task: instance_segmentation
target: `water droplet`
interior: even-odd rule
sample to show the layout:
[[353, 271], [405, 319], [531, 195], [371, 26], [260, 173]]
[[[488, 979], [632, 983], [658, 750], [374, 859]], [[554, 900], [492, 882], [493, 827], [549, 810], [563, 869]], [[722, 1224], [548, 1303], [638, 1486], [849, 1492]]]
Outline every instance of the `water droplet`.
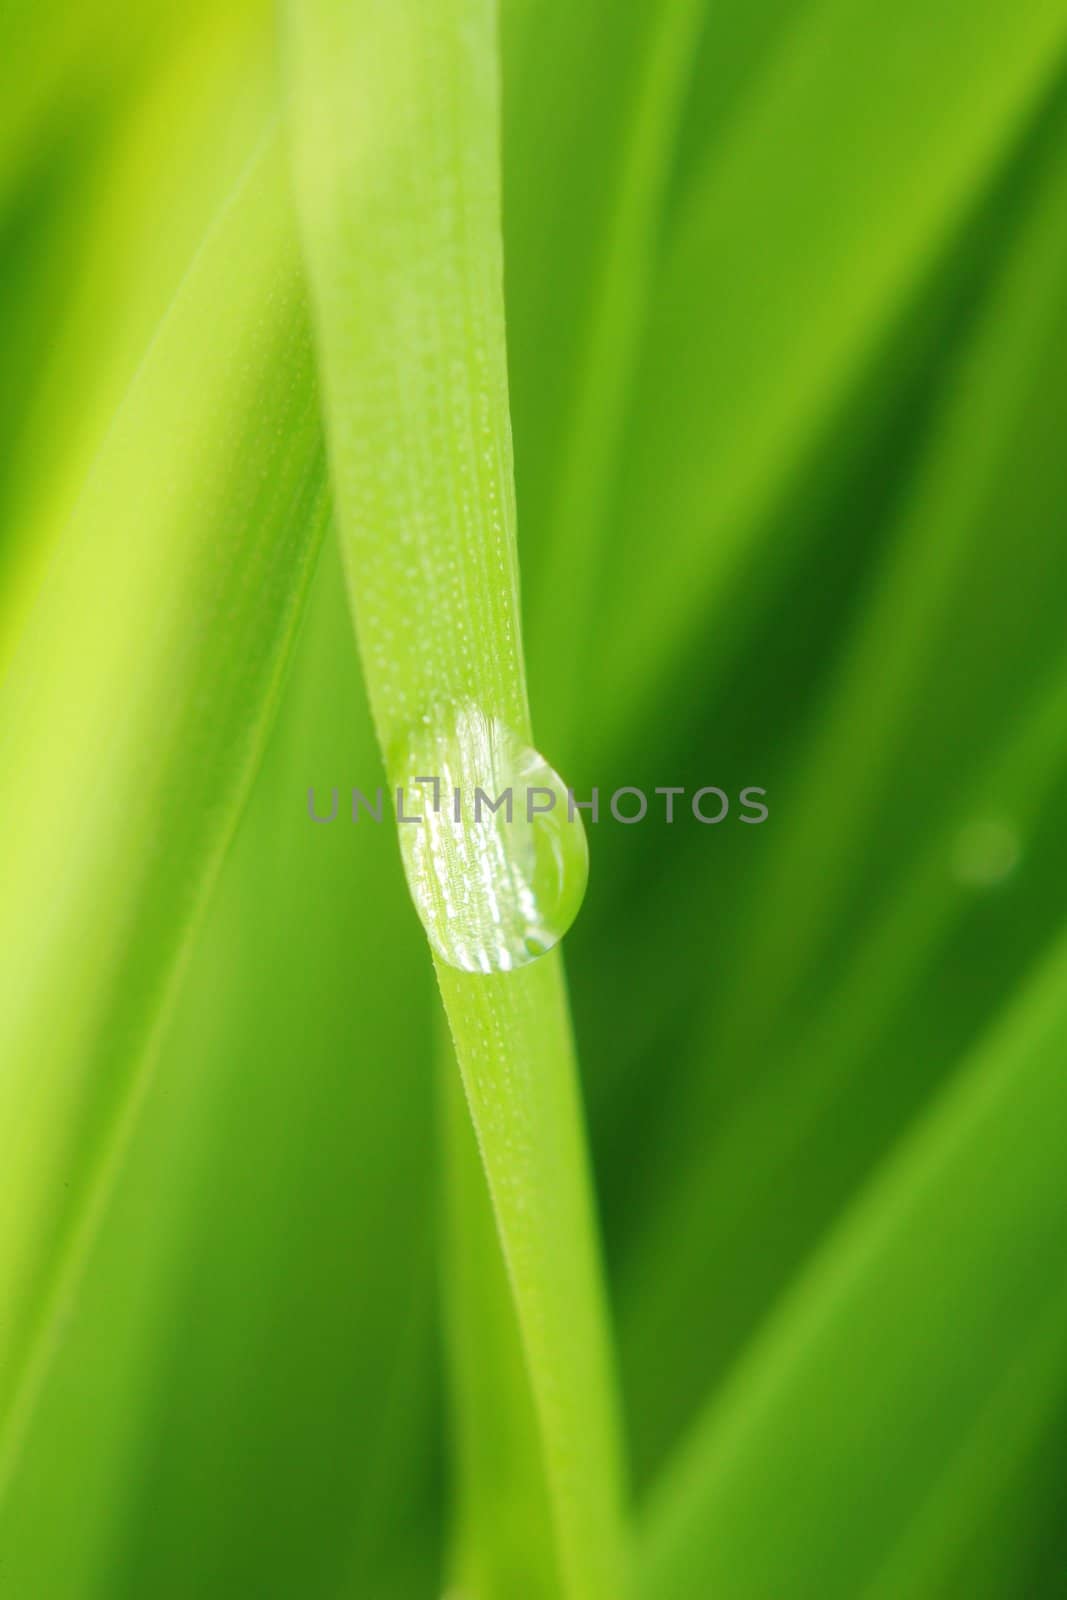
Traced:
[[960, 829], [953, 846], [952, 867], [957, 881], [968, 888], [983, 889], [995, 887], [1009, 877], [1018, 864], [1021, 854], [1021, 842], [1017, 829], [1007, 819], [991, 817], [975, 819]]
[[398, 823], [402, 856], [410, 892], [434, 950], [448, 964], [469, 972], [502, 972], [526, 965], [552, 949], [571, 926], [585, 893], [589, 855], [580, 813], [570, 818], [566, 786], [546, 761], [498, 718], [485, 716], [474, 704], [434, 710], [390, 765], [403, 799], [403, 815], [417, 820]]

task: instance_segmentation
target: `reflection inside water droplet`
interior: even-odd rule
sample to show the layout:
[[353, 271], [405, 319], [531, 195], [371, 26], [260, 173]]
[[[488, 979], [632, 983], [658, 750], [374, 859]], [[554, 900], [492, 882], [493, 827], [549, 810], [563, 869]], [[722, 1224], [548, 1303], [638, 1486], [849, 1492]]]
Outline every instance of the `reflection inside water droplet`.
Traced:
[[526, 965], [553, 948], [571, 926], [585, 893], [589, 854], [580, 814], [570, 815], [567, 790], [557, 773], [498, 718], [488, 717], [471, 704], [425, 716], [393, 767], [398, 794], [398, 828], [407, 883], [433, 948], [446, 963], [469, 972], [502, 972]]

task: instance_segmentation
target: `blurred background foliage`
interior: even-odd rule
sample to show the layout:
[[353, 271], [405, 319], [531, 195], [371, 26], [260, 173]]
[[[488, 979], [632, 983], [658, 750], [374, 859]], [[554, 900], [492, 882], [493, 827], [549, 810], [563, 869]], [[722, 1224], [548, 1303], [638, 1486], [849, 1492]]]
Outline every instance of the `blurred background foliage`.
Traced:
[[[1051, 1596], [1067, 1592], [1062, 1485], [1067, 1467], [1067, 970], [1063, 957], [1067, 759], [1067, 555], [1062, 434], [1067, 395], [1067, 10], [1061, 0], [908, 0], [880, 10], [855, 0], [664, 0], [645, 6], [506, 0], [502, 12], [506, 296], [528, 667], [539, 746], [579, 792], [628, 784], [767, 788], [769, 822], [592, 827], [590, 892], [566, 954], [613, 1299], [643, 1587], [650, 1597]], [[22, 1600], [351, 1595], [386, 1600], [440, 1594], [451, 1566], [456, 1402], [480, 1372], [443, 1376], [450, 1273], [499, 1268], [456, 1259], [447, 1221], [462, 1204], [437, 1156], [436, 992], [393, 842], [377, 829], [309, 824], [306, 793], [381, 781], [332, 539], [326, 538], [268, 747], [186, 971], [139, 1124], [0, 1511], [0, 1593]], [[5, 9], [0, 171], [4, 458], [0, 478], [0, 666], [18, 641], [87, 471], [204, 235], [278, 111], [275, 24], [262, 3], [15, 3]], [[552, 1593], [535, 1555], [544, 1509], [519, 1503], [505, 1462], [483, 1518], [519, 1565], [501, 1596]], [[217, 302], [210, 338], [225, 348], [233, 307]], [[32, 1083], [36, 1061], [0, 1063]]]

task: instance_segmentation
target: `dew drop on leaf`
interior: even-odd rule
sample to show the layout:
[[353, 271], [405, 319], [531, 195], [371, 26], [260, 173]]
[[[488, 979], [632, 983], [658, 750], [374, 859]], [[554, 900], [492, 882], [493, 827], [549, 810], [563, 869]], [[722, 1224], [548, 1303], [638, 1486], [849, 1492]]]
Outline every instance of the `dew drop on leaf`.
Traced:
[[588, 849], [580, 813], [570, 814], [567, 787], [549, 764], [502, 721], [469, 704], [435, 709], [421, 720], [391, 766], [393, 786], [403, 792], [397, 821], [404, 867], [413, 901], [435, 952], [449, 965], [470, 972], [504, 972], [529, 964], [555, 947], [571, 925], [583, 900], [588, 874]]

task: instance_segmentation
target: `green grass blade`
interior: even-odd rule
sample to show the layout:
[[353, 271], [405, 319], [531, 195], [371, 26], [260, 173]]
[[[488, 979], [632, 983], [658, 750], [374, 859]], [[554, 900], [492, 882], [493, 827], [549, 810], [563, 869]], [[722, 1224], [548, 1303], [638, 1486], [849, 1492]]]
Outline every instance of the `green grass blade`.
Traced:
[[[919, 802], [931, 822], [955, 799], [959, 783], [989, 740], [1018, 713], [1014, 697], [999, 691], [1008, 662], [1038, 674], [1059, 646], [1062, 632], [1036, 602], [1067, 577], [1060, 532], [1047, 518], [1060, 467], [1058, 443], [1046, 417], [1060, 403], [1067, 325], [1061, 291], [1067, 256], [1067, 97], [1061, 91], [1044, 149], [1031, 150], [1021, 217], [933, 427], [929, 448], [835, 676], [834, 684], [785, 805], [791, 821], [774, 837], [765, 879], [754, 887], [750, 922], [737, 933], [737, 960], [765, 1000], [764, 1017], [780, 1017], [827, 956], [828, 937], [849, 902], [870, 892], [864, 874], [874, 835], [881, 851], [908, 849], [915, 829], [894, 827], [884, 799], [891, 786], [897, 811]], [[752, 1049], [751, 1025], [761, 1020], [728, 1013], [715, 1041], [732, 1054]], [[996, 657], [989, 650], [989, 608], [1001, 612]], [[785, 902], [794, 908], [787, 931], [771, 911]], [[864, 722], [877, 727], [878, 740], [855, 737]]]
[[[555, 476], [557, 486], [538, 572], [537, 592], [531, 611], [536, 631], [530, 648], [539, 665], [546, 704], [575, 741], [579, 700], [573, 690], [582, 666], [582, 642], [595, 607], [607, 535], [605, 516], [652, 287], [676, 135], [696, 41], [705, 10], [704, 0], [670, 0], [660, 7], [636, 8], [624, 18], [610, 15], [602, 23], [618, 33], [632, 27], [633, 85], [620, 73], [625, 96], [622, 136], [613, 157], [615, 187], [600, 223], [588, 294], [588, 309], [573, 367], [576, 382], [568, 413], [561, 418], [562, 454]], [[582, 26], [581, 9], [567, 5], [566, 12]], [[546, 100], [541, 115], [556, 116], [556, 106]], [[616, 88], [608, 75], [607, 92]]]
[[[436, 709], [471, 702], [529, 741], [530, 726], [519, 637], [518, 584], [502, 297], [495, 11], [489, 0], [455, 0], [430, 14], [412, 0], [364, 0], [355, 6], [317, 0], [290, 9], [297, 183], [315, 306], [342, 538], [372, 710], [391, 779], [402, 777], [405, 739]], [[625, 1587], [619, 1454], [607, 1334], [561, 964], [555, 954], [513, 972], [481, 977], [440, 966], [438, 974], [507, 1261], [543, 1445], [565, 1595], [616, 1600]]]
[[988, 1559], [982, 1562], [982, 1580], [968, 1574], [968, 1561], [985, 1525], [996, 1527], [1006, 1499], [1021, 1486], [1039, 1500], [1039, 1485], [1027, 1481], [1048, 1435], [1058, 1428], [1067, 1386], [1067, 1286], [1060, 1284], [1017, 1350], [1012, 1351], [987, 1399], [980, 1403], [959, 1447], [933, 1485], [911, 1524], [907, 1526], [869, 1590], [864, 1590], [864, 1600], [894, 1600], [905, 1594], [912, 1600], [942, 1600], [945, 1596], [1006, 1593], [1014, 1580], [1006, 1574], [990, 1579]]
[[0, 980], [0, 1124], [7, 1203], [0, 1218], [0, 1293], [5, 1309], [0, 1356], [0, 1480], [9, 1475], [55, 1335], [137, 1111], [163, 1012], [194, 922], [213, 881], [262, 747], [321, 528], [325, 477], [303, 291], [279, 144], [275, 137], [204, 245], [110, 433], [26, 626], [0, 696], [0, 942], [6, 953]]
[[[428, 1543], [432, 1584], [438, 1528], [419, 1526], [437, 1486], [436, 1387], [430, 1343], [434, 1319], [432, 1082], [426, 1071], [434, 993], [417, 928], [410, 925], [399, 865], [377, 828], [315, 827], [307, 815], [307, 785], [324, 790], [340, 772], [375, 771], [378, 759], [359, 676], [339, 559], [329, 547], [320, 561], [271, 744], [195, 952], [163, 1057], [149, 1133], [180, 1097], [185, 1128], [148, 1198], [176, 1213], [181, 1269], [168, 1280], [167, 1336], [156, 1353], [152, 1405], [145, 1409], [131, 1512], [113, 1540], [112, 1565], [121, 1569], [126, 1596], [159, 1592], [164, 1571], [172, 1594], [223, 1600], [240, 1593], [375, 1594], [398, 1557]], [[227, 1450], [211, 1448], [221, 1430]], [[375, 908], [373, 937], [364, 919]]]
[[[674, 1158], [638, 1231], [622, 1297], [624, 1368], [638, 1395], [655, 1397], [658, 1446], [722, 1369], [878, 1148], [915, 1110], [1013, 983], [1012, 956], [994, 953], [992, 973], [963, 1010], [970, 1036], [927, 1039], [921, 1025], [923, 984], [955, 960], [961, 972], [979, 959], [973, 943], [985, 892], [957, 864], [971, 829], [991, 826], [1034, 860], [1000, 887], [1031, 937], [1049, 933], [1043, 882], [1062, 869], [1058, 844], [1041, 833], [1064, 772], [1061, 728], [1067, 682], [1059, 617], [1041, 598], [1062, 589], [1067, 569], [1061, 532], [1050, 512], [1059, 491], [1061, 449], [1052, 420], [1062, 405], [1067, 336], [1062, 287], [1067, 261], [1067, 102], [1059, 95], [1029, 156], [1004, 245], [927, 429], [930, 436], [821, 707], [815, 734], [798, 745], [797, 780], [782, 795], [766, 837], [765, 862], [736, 909], [722, 983], [713, 989], [688, 1054], [688, 1069], [659, 1135]], [[887, 1066], [886, 1043], [915, 1016], [905, 1068]], [[746, 1266], [743, 1241], [751, 1231], [775, 1242]], [[744, 1283], [719, 1315], [710, 1304], [732, 1282]], [[664, 1375], [661, 1350], [673, 1336], [677, 1357]], [[870, 1073], [878, 1076], [878, 1117], [871, 1110]], [[989, 651], [990, 617], [996, 617], [997, 651]]]
[[[1061, 731], [1067, 721], [1067, 666], [1065, 660], [976, 785], [961, 792], [957, 809], [857, 945], [835, 983], [813, 1008], [812, 1022], [780, 1048], [769, 1068], [704, 1137], [699, 1159], [684, 1167], [643, 1221], [621, 1276], [619, 1296], [624, 1365], [632, 1396], [655, 1443], [654, 1457], [676, 1432], [697, 1397], [709, 1391], [845, 1198], [867, 1149], [877, 1150], [914, 1109], [915, 1099], [951, 1065], [929, 1044], [918, 1043], [916, 1067], [902, 1071], [886, 1045], [901, 1017], [921, 1016], [922, 981], [960, 944], [977, 911], [975, 891], [950, 870], [959, 837], [974, 817], [1010, 817], [1024, 838], [1037, 830], [1067, 776]], [[1037, 879], [1062, 872], [1062, 854], [1045, 849], [1030, 867]], [[666, 1373], [661, 1353], [669, 1340], [674, 1355]], [[750, 1249], [753, 1236], [766, 1241], [755, 1262]], [[1030, 919], [1040, 917], [1040, 901], [1030, 906]], [[843, 1142], [842, 1125], [857, 1130]]]
[[0, 91], [0, 208], [6, 203], [21, 174], [63, 123], [94, 97], [104, 98], [122, 91], [139, 64], [168, 35], [167, 21], [175, 12], [167, 0], [154, 0], [133, 10], [121, 0], [88, 0], [74, 11], [60, 0], [6, 0], [2, 21], [5, 44]]
[[1067, 1119], [1067, 1083], [1061, 1067], [1067, 1042], [1067, 946], [1062, 943], [827, 1243], [812, 1268], [750, 1350], [654, 1497], [646, 1530], [644, 1590], [658, 1600], [708, 1593], [780, 1593], [845, 1600], [871, 1581], [964, 1441], [989, 1392], [1062, 1298], [1065, 1201], [1062, 1143]]
[[512, 1285], [540, 1426], [567, 1595], [620, 1596], [626, 1592], [619, 1520], [619, 1444], [608, 1375], [611, 1363], [599, 1290], [599, 1265], [589, 1222], [592, 1207], [565, 996], [555, 954], [517, 973], [479, 978], [439, 965], [438, 974], [487, 1175]]
[[519, 1592], [530, 1600], [551, 1600], [560, 1593], [560, 1578], [540, 1439], [511, 1289], [500, 1248], [499, 1234], [451, 1043], [446, 1041], [441, 1050], [441, 1109], [443, 1160], [442, 1293], [451, 1399], [452, 1441], [456, 1486], [451, 1574], [460, 1593], [476, 1594], [480, 1600], [508, 1600]]
[[[12, 391], [17, 393], [14, 447], [0, 498], [0, 668], [57, 538], [66, 526], [103, 440], [154, 335], [208, 229], [258, 148], [274, 108], [269, 12], [259, 0], [230, 0], [221, 7], [193, 8], [183, 16], [180, 37], [160, 40], [125, 93], [81, 113], [86, 125], [67, 131], [54, 158], [67, 187], [62, 204], [51, 206], [67, 236], [38, 250], [30, 281], [12, 305], [11, 324], [31, 323], [23, 362], [9, 371]], [[56, 268], [74, 258], [79, 262], [76, 275]], [[5, 323], [2, 336], [13, 343], [14, 328]]]
[[379, 760], [359, 675], [339, 557], [331, 542], [321, 554], [269, 746], [192, 955], [133, 1143], [36, 1414], [13, 1490], [0, 1513], [4, 1583], [18, 1596], [233, 1600], [234, 1595], [385, 1596], [399, 1562], [412, 1569], [406, 1595], [437, 1594], [440, 1481], [434, 1324], [433, 1087], [427, 1068], [435, 985], [403, 891], [402, 868], [376, 828], [313, 827], [307, 815], [308, 781], [327, 786], [340, 770], [374, 772]]
[[[712, 147], [681, 217], [653, 312], [617, 492], [614, 572], [606, 575], [594, 664], [599, 743], [609, 751], [680, 674], [705, 637], [708, 609], [733, 594], [758, 557], [758, 535], [827, 429], [832, 428], [881, 345], [1008, 154], [1060, 68], [1067, 27], [1060, 0], [1039, 0], [1021, 21], [1017, 8], [1003, 0], [976, 9], [964, 0], [946, 0], [933, 12], [920, 0], [872, 12], [861, 0], [820, 0], [799, 10], [730, 127]], [[900, 85], [906, 85], [909, 115], [901, 117]], [[653, 529], [655, 558], [640, 558]]]

